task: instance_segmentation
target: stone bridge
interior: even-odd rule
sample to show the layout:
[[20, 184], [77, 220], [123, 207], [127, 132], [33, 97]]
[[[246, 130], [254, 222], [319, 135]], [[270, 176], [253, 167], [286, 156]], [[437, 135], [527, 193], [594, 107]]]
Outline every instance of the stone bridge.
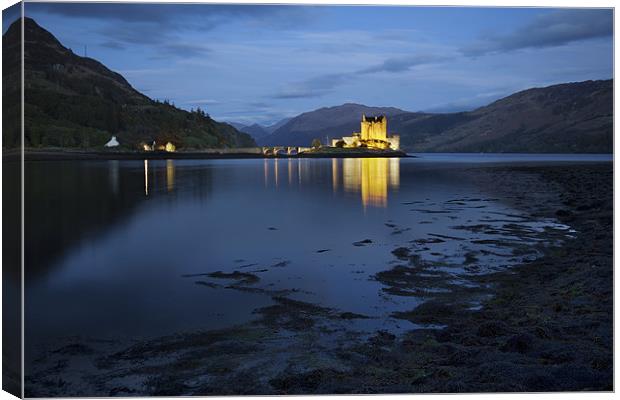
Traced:
[[309, 147], [287, 146], [274, 146], [270, 147], [262, 147], [262, 151], [263, 155], [270, 156], [294, 156], [309, 150], [311, 149]]

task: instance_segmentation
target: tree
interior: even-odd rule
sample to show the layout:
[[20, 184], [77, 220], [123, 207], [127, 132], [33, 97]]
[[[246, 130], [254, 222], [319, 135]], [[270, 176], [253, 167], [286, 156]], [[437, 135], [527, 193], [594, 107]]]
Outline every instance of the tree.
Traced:
[[315, 138], [312, 142], [312, 148], [317, 149], [319, 149], [321, 147], [321, 143], [320, 140]]
[[346, 145], [345, 144], [344, 140], [340, 140], [336, 142], [335, 146], [338, 148], [342, 148]]

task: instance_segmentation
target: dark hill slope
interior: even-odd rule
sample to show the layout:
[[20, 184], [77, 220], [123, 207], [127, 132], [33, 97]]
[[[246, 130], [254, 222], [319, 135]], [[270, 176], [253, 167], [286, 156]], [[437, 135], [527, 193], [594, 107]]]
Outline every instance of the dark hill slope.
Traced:
[[395, 120], [391, 127], [401, 134], [403, 146], [418, 151], [469, 152], [528, 152], [589, 153], [594, 152], [609, 153], [613, 151], [613, 80], [605, 80], [562, 84], [541, 88], [531, 89], [519, 92], [471, 112], [452, 114], [436, 114], [423, 119], [404, 120], [401, 124]]
[[[255, 142], [248, 135], [240, 132], [230, 125], [217, 122], [202, 112], [188, 112], [177, 108], [170, 104], [154, 101], [137, 91], [119, 74], [112, 71], [96, 60], [78, 56], [64, 46], [50, 33], [38, 25], [33, 19], [25, 18], [25, 126], [26, 146], [94, 147], [103, 145], [113, 134], [117, 136], [122, 145], [133, 148], [143, 142], [160, 142], [172, 141], [181, 147], [192, 148], [252, 146]], [[3, 38], [3, 57], [14, 58], [19, 47], [9, 45], [19, 40], [19, 22], [11, 24]], [[6, 71], [4, 81], [19, 79], [19, 71]]]

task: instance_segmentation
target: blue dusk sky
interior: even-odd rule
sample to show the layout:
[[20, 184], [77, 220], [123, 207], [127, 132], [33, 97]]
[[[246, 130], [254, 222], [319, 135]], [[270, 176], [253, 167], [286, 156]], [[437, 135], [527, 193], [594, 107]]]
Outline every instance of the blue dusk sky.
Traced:
[[[154, 99], [168, 99], [186, 110], [199, 106], [218, 120], [267, 124], [317, 108], [351, 102], [375, 106], [392, 106], [411, 111], [451, 111], [471, 109], [522, 89], [559, 83], [613, 78], [613, 11], [609, 9], [492, 8], [372, 6], [305, 6], [79, 3], [26, 3], [25, 12], [77, 54], [83, 55], [86, 45], [88, 54], [124, 76], [136, 89]], [[11, 16], [5, 12], [4, 29]]]

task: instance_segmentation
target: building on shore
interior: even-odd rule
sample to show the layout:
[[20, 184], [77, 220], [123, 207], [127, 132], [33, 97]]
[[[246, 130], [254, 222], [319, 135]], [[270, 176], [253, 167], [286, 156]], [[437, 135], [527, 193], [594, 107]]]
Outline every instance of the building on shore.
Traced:
[[158, 151], [175, 152], [176, 150], [176, 145], [170, 141], [165, 144], [163, 144], [157, 145], [155, 141], [153, 141], [151, 145], [144, 143], [140, 144], [143, 150], [148, 152], [153, 151]]
[[350, 136], [343, 137], [339, 139], [332, 139], [332, 147], [343, 147], [347, 148], [364, 147], [378, 149], [386, 149], [399, 150], [399, 136], [395, 135], [388, 135], [387, 124], [387, 118], [385, 115], [372, 117], [367, 117], [363, 114], [362, 116], [360, 132], [354, 133]]
[[154, 151], [156, 148], [156, 143], [154, 140], [151, 145], [144, 143], [142, 143], [143, 150], [146, 151]]
[[117, 139], [116, 140], [116, 136], [112, 136], [111, 138], [104, 146], [109, 148], [112, 147], [118, 147], [119, 145], [119, 143]]
[[176, 150], [176, 145], [175, 145], [171, 142], [167, 142], [164, 147], [163, 150], [165, 150], [167, 152], [175, 152]]

